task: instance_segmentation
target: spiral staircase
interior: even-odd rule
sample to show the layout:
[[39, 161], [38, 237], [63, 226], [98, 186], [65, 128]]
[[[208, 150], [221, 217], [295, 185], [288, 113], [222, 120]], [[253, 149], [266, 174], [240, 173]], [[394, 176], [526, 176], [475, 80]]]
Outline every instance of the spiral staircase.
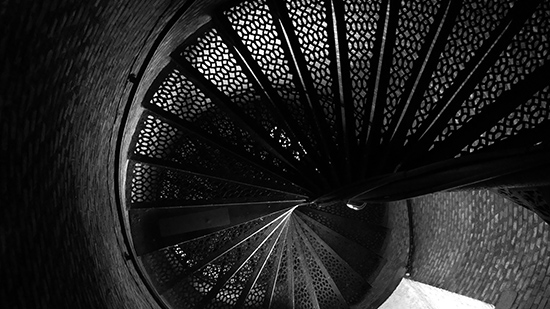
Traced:
[[[505, 185], [522, 174], [527, 182], [540, 181], [532, 171], [547, 171], [550, 164], [550, 1], [425, 1], [249, 0], [218, 5], [209, 22], [187, 38], [171, 54], [170, 60], [154, 81], [142, 101], [139, 122], [124, 129], [133, 136], [125, 154], [123, 209], [134, 255], [163, 303], [171, 308], [374, 308], [390, 294], [379, 292], [392, 286], [380, 274], [400, 274], [406, 265], [409, 244], [406, 200], [431, 192]], [[544, 217], [546, 209], [533, 209]]]

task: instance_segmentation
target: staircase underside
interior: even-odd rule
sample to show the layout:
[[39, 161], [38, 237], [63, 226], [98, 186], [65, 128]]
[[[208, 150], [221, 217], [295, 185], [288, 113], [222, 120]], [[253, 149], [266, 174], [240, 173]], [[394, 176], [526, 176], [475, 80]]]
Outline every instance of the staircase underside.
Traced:
[[[364, 308], [381, 304], [404, 274], [408, 256], [409, 238], [406, 199], [434, 192], [482, 187], [499, 188], [502, 194], [517, 195], [518, 188], [547, 188], [550, 183], [550, 79], [550, 1], [402, 1], [284, 1], [258, 0], [223, 3], [214, 9], [210, 21], [179, 43], [135, 110], [139, 120], [125, 129], [131, 139], [122, 159], [126, 173], [120, 176], [124, 185], [123, 208], [135, 255], [158, 295], [171, 308]], [[540, 203], [523, 203], [550, 222], [544, 196]]]

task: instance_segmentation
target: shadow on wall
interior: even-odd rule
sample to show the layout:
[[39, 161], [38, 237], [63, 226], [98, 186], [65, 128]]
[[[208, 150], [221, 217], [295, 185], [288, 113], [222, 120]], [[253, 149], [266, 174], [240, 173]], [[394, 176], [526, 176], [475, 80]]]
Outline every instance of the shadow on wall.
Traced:
[[0, 291], [0, 308], [156, 308], [156, 304], [140, 281], [131, 262], [124, 258], [125, 248], [114, 203], [113, 186], [114, 149], [122, 112], [131, 85], [126, 78], [138, 69], [150, 43], [172, 15], [186, 1], [104, 1], [84, 2], [62, 1], [7, 1], [0, 3], [0, 84], [0, 146], [2, 150], [0, 197], [0, 276], [3, 282]]

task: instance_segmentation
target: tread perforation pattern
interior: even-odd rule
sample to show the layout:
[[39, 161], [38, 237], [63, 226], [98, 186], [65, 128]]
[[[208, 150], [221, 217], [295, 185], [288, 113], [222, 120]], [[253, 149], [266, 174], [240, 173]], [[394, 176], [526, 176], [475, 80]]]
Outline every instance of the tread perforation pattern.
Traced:
[[[384, 299], [388, 283], [379, 278], [393, 278], [408, 260], [409, 239], [407, 204], [397, 197], [408, 196], [407, 180], [422, 179], [424, 171], [455, 161], [453, 168], [473, 158], [498, 154], [499, 149], [508, 148], [534, 154], [550, 144], [550, 135], [529, 136], [550, 127], [550, 80], [526, 85], [540, 76], [550, 60], [550, 0], [522, 6], [514, 0], [409, 1], [388, 5], [381, 1], [337, 0], [244, 0], [229, 2], [215, 9], [210, 20], [175, 49], [168, 64], [151, 84], [142, 101], [126, 154], [125, 210], [138, 260], [156, 291], [172, 308], [349, 308], [360, 303], [366, 307]], [[500, 188], [502, 194], [513, 196], [522, 204], [541, 203], [540, 196]], [[523, 98], [510, 104], [504, 100], [507, 93]], [[176, 225], [174, 235], [162, 228], [166, 222]], [[453, 178], [441, 186], [455, 184]], [[542, 208], [530, 207], [542, 214]]]

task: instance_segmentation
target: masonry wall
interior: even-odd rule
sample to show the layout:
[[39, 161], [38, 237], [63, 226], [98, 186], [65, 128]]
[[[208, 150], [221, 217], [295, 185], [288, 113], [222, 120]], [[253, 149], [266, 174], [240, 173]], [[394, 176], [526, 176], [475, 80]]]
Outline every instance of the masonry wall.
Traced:
[[[113, 188], [115, 149], [123, 111], [132, 85], [126, 78], [139, 70], [152, 43], [167, 22], [186, 1], [153, 0], [145, 1], [120, 0], [114, 1], [51, 1], [7, 0], [0, 3], [0, 180], [0, 308], [155, 308], [156, 304], [140, 281], [132, 264], [124, 255], [125, 248], [118, 219]], [[417, 244], [413, 279], [495, 302], [502, 290], [510, 289], [525, 292], [516, 301], [526, 300], [542, 308], [550, 295], [548, 274], [549, 252], [548, 228], [529, 213], [486, 193], [459, 195], [444, 202], [439, 195], [414, 202]], [[471, 206], [475, 197], [497, 201], [478, 208]], [[467, 200], [460, 203], [461, 195]], [[472, 228], [474, 223], [482, 227]]]
[[438, 287], [493, 304], [505, 305], [508, 301], [512, 308], [550, 308], [550, 227], [533, 213], [490, 191], [480, 190], [470, 192], [438, 193], [413, 200], [414, 241], [415, 245], [412, 266], [411, 279]]
[[119, 0], [115, 1], [53, 1], [7, 0], [0, 3], [0, 147], [1, 151], [0, 218], [0, 308], [155, 308], [156, 304], [139, 279], [131, 262], [124, 257], [125, 250], [114, 199], [114, 177], [115, 147], [123, 109], [127, 102], [131, 85], [126, 78], [137, 71], [154, 40], [168, 20], [185, 1], [154, 0], [148, 1]]

